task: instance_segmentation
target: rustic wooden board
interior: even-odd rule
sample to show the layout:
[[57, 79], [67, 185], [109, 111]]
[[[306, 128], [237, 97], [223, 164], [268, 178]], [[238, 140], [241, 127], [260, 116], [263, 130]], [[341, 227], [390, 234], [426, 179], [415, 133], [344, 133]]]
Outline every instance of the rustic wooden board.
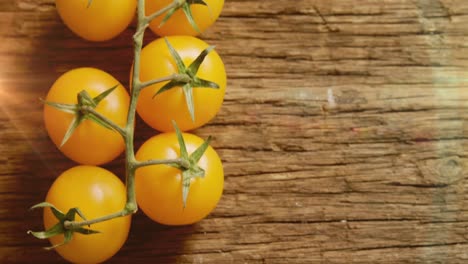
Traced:
[[[125, 247], [109, 262], [114, 263], [299, 263], [468, 263], [468, 176], [466, 168], [468, 159], [468, 0], [314, 0], [280, 1], [226, 0], [221, 19], [200, 38], [215, 45], [226, 64], [229, 80], [225, 102], [218, 116], [208, 125], [194, 132], [201, 136], [214, 135], [213, 145], [224, 160], [226, 179], [224, 195], [215, 211], [206, 219], [195, 225], [184, 227], [165, 227], [151, 222], [140, 212], [134, 216], [131, 233]], [[60, 21], [52, 0], [2, 0], [0, 8], [0, 263], [58, 263], [64, 261], [55, 253], [42, 250], [46, 243], [26, 235], [26, 229], [41, 229], [41, 213], [26, 210], [30, 206], [44, 199], [47, 189], [59, 173], [74, 164], [59, 153], [47, 136], [42, 121], [42, 107], [39, 100], [59, 75], [69, 69], [82, 66], [98, 67], [111, 73], [127, 85], [129, 68], [132, 58], [131, 38], [134, 25], [113, 41], [97, 44], [84, 41], [73, 35]], [[137, 146], [156, 132], [139, 122]], [[122, 157], [105, 167], [122, 175]], [[146, 41], [156, 38], [148, 32]]]

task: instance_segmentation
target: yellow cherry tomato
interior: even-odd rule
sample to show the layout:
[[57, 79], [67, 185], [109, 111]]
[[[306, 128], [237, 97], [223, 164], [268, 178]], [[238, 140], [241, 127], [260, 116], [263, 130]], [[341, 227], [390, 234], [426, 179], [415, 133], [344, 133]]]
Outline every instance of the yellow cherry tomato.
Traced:
[[[181, 87], [175, 87], [171, 89], [154, 96], [165, 83], [155, 84], [146, 88], [142, 91], [138, 101], [137, 110], [140, 117], [150, 126], [157, 130], [166, 132], [170, 131], [174, 131], [172, 120], [174, 120], [182, 131], [188, 131], [199, 127], [210, 121], [218, 112], [222, 104], [224, 97], [226, 85], [226, 74], [224, 65], [220, 57], [216, 51], [212, 50], [205, 58], [196, 75], [199, 78], [213, 82], [219, 85], [220, 89], [202, 88], [193, 88], [194, 110], [195, 121], [192, 120], [186, 103], [185, 96]], [[142, 81], [147, 81], [158, 78], [169, 76], [178, 72], [175, 60], [172, 58], [166, 43], [162, 37], [147, 45], [141, 52], [140, 77]], [[187, 67], [196, 59], [201, 52], [210, 45], [197, 38], [189, 36], [171, 36], [166, 38], [169, 42], [179, 54], [185, 65]]]
[[[183, 207], [182, 190], [182, 172], [176, 168], [166, 165], [155, 165], [139, 168], [136, 172], [135, 184], [137, 200], [139, 206], [143, 212], [153, 220], [162, 224], [171, 225], [180, 225], [191, 224], [200, 220], [205, 217], [214, 209], [222, 194], [223, 189], [224, 177], [222, 164], [219, 157], [212, 147], [208, 147], [206, 151], [197, 164], [206, 171], [203, 178], [192, 178], [189, 190], [185, 208]], [[137, 160], [142, 161], [153, 159], [172, 159], [180, 157], [180, 147], [175, 133], [163, 133], [149, 139], [141, 146], [136, 155]], [[183, 136], [189, 155], [203, 143], [203, 139], [191, 134], [183, 133]]]
[[[76, 166], [62, 173], [55, 181], [50, 188], [45, 201], [52, 204], [63, 213], [67, 213], [70, 208], [78, 207], [88, 220], [103, 216], [120, 211], [124, 208], [126, 201], [126, 193], [125, 186], [119, 178], [109, 171], [95, 166]], [[131, 216], [126, 216], [99, 223], [84, 227], [101, 232], [97, 234], [85, 235], [74, 232], [72, 240], [67, 244], [54, 248], [60, 255], [67, 260], [74, 263], [100, 263], [112, 257], [123, 245], [127, 238], [130, 227], [131, 220]], [[44, 225], [47, 230], [59, 221], [53, 214], [50, 208], [44, 208]], [[63, 242], [65, 236], [61, 235], [50, 237], [50, 242], [54, 245]], [[77, 215], [75, 221], [82, 221], [81, 217]]]
[[[123, 152], [125, 146], [122, 136], [117, 132], [101, 126], [90, 120], [86, 120], [81, 123], [63, 146], [59, 147], [75, 115], [61, 111], [46, 104], [44, 110], [44, 118], [46, 130], [54, 143], [64, 155], [78, 163], [89, 165], [97, 165], [106, 163], [114, 159]], [[100, 102], [95, 109], [99, 113], [111, 120], [119, 126], [124, 127], [126, 122], [129, 104], [129, 95], [125, 88], [113, 77], [107, 73], [101, 70], [93, 68], [78, 68], [67, 72], [58, 78], [50, 89], [44, 101], [67, 104], [77, 104], [77, 94], [85, 89], [93, 98], [108, 89], [118, 85], [116, 89]]]
[[56, 7], [60, 16], [69, 29], [79, 36], [87, 40], [94, 41], [105, 41], [114, 38], [126, 29], [134, 17], [136, 8], [137, 0], [93, 0], [89, 5], [89, 0], [55, 0]]
[[[159, 36], [180, 35], [184, 35], [195, 36], [203, 32], [217, 20], [223, 8], [224, 0], [203, 0], [208, 5], [192, 4], [190, 7], [194, 20], [200, 31], [201, 32], [197, 32], [188, 21], [188, 20], [182, 9], [177, 10], [166, 23], [161, 26], [160, 25], [166, 14], [159, 16], [150, 23], [150, 29]], [[149, 15], [157, 11], [170, 4], [174, 0], [146, 0], [145, 4], [146, 14]]]

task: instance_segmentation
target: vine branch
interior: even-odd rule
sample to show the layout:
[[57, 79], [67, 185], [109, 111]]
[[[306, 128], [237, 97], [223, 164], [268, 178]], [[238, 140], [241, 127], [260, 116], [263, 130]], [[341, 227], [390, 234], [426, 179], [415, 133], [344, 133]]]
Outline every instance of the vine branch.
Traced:
[[166, 12], [170, 10], [179, 6], [180, 6], [186, 2], [186, 0], [174, 0], [172, 3], [165, 7], [146, 17], [145, 18], [147, 24], [149, 24], [152, 20]]
[[93, 108], [89, 106], [82, 106], [80, 110], [84, 112], [82, 113], [88, 113], [93, 115], [98, 118], [105, 123], [111, 127], [119, 133], [125, 138], [126, 136], [126, 130], [125, 130], [121, 127], [115, 123], [111, 120], [101, 114]]
[[140, 85], [140, 89], [143, 89], [154, 84], [163, 82], [165, 81], [178, 80], [185, 81], [190, 79], [188, 79], [189, 77], [185, 75], [187, 74], [173, 74], [168, 76], [156, 79], [150, 80], [151, 81], [141, 82]]
[[145, 82], [141, 82], [140, 77], [140, 63], [141, 51], [143, 44], [143, 39], [145, 30], [148, 26], [150, 21], [156, 17], [173, 8], [180, 4], [180, 1], [186, 0], [175, 0], [170, 4], [164, 8], [154, 13], [149, 16], [145, 16], [145, 0], [138, 0], [137, 7], [137, 28], [133, 37], [134, 43], [134, 64], [131, 83], [132, 87], [129, 109], [127, 117], [127, 122], [125, 128], [120, 127], [94, 110], [86, 107], [81, 109], [94, 115], [110, 126], [115, 129], [123, 136], [125, 143], [126, 169], [126, 175], [127, 201], [124, 209], [118, 212], [90, 220], [80, 221], [64, 221], [64, 228], [72, 230], [84, 226], [106, 221], [114, 218], [121, 217], [135, 213], [138, 209], [136, 201], [135, 190], [135, 173], [137, 168], [150, 165], [163, 164], [176, 164], [183, 167], [185, 162], [178, 159], [170, 160], [153, 160], [142, 162], [138, 162], [135, 157], [134, 146], [134, 128], [137, 100], [140, 93], [143, 88], [156, 83], [170, 80], [181, 77], [177, 74]]
[[190, 165], [187, 160], [181, 158], [177, 158], [175, 159], [155, 160], [148, 160], [140, 162], [138, 162], [135, 164], [135, 168], [138, 168], [146, 166], [156, 165], [167, 164], [165, 165], [172, 164], [176, 164], [184, 168], [188, 168]]
[[113, 218], [122, 217], [134, 213], [126, 209], [121, 210], [121, 211], [114, 213], [101, 217], [89, 220], [77, 222], [78, 221], [65, 221], [63, 226], [67, 229], [76, 229], [80, 227], [87, 226], [97, 223], [102, 222], [113, 219]]

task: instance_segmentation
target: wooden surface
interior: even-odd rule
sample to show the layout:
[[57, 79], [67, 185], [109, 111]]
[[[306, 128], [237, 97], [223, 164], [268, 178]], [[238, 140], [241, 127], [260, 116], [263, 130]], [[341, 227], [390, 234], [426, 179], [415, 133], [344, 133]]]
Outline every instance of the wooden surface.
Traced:
[[[184, 227], [164, 227], [150, 221], [140, 212], [134, 216], [131, 233], [124, 247], [109, 263], [300, 263], [468, 263], [468, 178], [467, 174], [468, 92], [468, 0], [311, 0], [283, 1], [227, 0], [221, 18], [201, 38], [215, 45], [226, 64], [229, 81], [224, 105], [214, 121], [193, 133], [203, 136], [214, 135], [213, 145], [223, 159], [226, 177], [224, 194], [216, 210], [206, 219], [195, 225]], [[28, 207], [43, 200], [50, 185], [60, 172], [74, 165], [53, 146], [44, 129], [39, 98], [44, 97], [51, 84], [63, 71], [82, 66], [94, 66], [109, 72], [127, 85], [129, 68], [132, 58], [131, 37], [134, 25], [113, 41], [98, 44], [84, 41], [72, 34], [60, 21], [52, 0], [1, 0], [0, 8], [0, 263], [58, 263], [63, 261], [56, 253], [41, 250], [47, 243], [26, 235], [26, 229], [41, 229], [41, 212], [28, 212]], [[155, 133], [139, 121], [137, 146]], [[122, 175], [122, 158], [105, 167]], [[156, 37], [148, 32], [146, 41]]]

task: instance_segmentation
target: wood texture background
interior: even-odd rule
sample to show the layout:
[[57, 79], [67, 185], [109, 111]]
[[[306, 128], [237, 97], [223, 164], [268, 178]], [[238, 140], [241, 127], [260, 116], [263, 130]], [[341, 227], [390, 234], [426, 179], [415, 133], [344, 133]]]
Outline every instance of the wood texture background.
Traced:
[[[224, 195], [215, 211], [206, 219], [195, 225], [183, 227], [166, 227], [151, 222], [140, 212], [134, 216], [131, 233], [124, 247], [109, 263], [468, 263], [468, 176], [466, 168], [468, 159], [468, 0], [311, 0], [283, 1], [227, 0], [221, 18], [201, 38], [216, 46], [226, 65], [229, 81], [224, 105], [214, 121], [193, 133], [203, 136], [214, 135], [213, 145], [224, 161], [226, 177]], [[135, 24], [113, 41], [102, 43], [85, 42], [74, 35], [60, 22], [52, 0], [1, 0], [0, 9], [0, 263], [59, 263], [64, 261], [55, 253], [41, 250], [48, 244], [26, 235], [26, 230], [42, 228], [41, 213], [26, 210], [32, 205], [43, 200], [50, 185], [58, 174], [74, 164], [59, 153], [47, 136], [43, 125], [41, 99], [59, 74], [76, 67], [91, 66], [107, 70], [126, 85], [132, 56], [131, 38]], [[155, 133], [139, 120], [137, 146]], [[122, 158], [104, 167], [122, 175]], [[156, 37], [149, 31], [146, 42]]]

